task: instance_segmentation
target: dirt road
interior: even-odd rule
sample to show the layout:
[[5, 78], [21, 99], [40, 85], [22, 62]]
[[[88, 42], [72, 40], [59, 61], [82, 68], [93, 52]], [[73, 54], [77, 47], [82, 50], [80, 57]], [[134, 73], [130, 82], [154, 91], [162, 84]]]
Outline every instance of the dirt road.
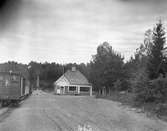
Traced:
[[39, 91], [35, 91], [33, 95], [23, 102], [19, 107], [15, 108], [8, 108], [5, 112], [0, 114], [0, 131], [76, 131], [80, 131], [87, 126], [87, 129], [95, 131], [167, 131], [167, 124], [159, 120], [155, 120], [148, 118], [142, 113], [136, 113], [133, 111], [126, 108], [115, 102], [101, 99], [96, 99], [92, 97], [76, 96], [58, 96], [46, 93]]

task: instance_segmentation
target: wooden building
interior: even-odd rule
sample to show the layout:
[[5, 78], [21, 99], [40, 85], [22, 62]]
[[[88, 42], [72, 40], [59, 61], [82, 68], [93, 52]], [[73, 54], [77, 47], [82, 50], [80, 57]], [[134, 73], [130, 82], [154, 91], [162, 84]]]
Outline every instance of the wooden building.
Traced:
[[57, 94], [66, 94], [83, 95], [88, 95], [92, 96], [92, 86], [88, 81], [86, 77], [79, 71], [74, 67], [73, 66], [71, 70], [69, 70], [62, 75], [58, 80], [54, 82], [54, 87], [56, 95]]

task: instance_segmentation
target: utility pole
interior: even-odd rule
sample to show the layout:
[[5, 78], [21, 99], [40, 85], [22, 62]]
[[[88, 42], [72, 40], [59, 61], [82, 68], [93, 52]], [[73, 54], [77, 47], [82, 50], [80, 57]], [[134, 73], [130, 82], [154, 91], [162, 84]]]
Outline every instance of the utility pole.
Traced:
[[38, 89], [39, 87], [39, 75], [37, 75], [37, 82], [36, 85]]
[[39, 79], [40, 71], [38, 68], [36, 72], [37, 76], [36, 87], [39, 88], [40, 87], [39, 82], [40, 84], [40, 77]]
[[63, 75], [64, 73], [64, 64], [63, 66]]
[[65, 71], [65, 68], [63, 62], [62, 64], [63, 70], [62, 68], [63, 72], [62, 72], [64, 76]]

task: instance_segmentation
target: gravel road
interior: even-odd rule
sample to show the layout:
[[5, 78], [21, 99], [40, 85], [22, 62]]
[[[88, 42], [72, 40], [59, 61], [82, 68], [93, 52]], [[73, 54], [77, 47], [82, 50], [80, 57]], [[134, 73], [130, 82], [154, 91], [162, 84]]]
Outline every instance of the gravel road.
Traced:
[[[19, 107], [4, 109], [0, 110], [0, 131], [83, 131], [84, 127], [86, 131], [145, 131], [167, 131], [167, 123], [160, 120], [156, 119], [147, 118], [145, 114], [141, 113], [137, 113], [129, 108], [124, 108], [126, 107], [119, 104], [119, 103], [107, 100], [100, 99], [96, 99], [92, 97], [80, 96], [58, 96], [40, 91], [35, 91], [32, 96], [31, 96], [23, 102], [21, 103]], [[6, 110], [2, 112], [1, 110]]]

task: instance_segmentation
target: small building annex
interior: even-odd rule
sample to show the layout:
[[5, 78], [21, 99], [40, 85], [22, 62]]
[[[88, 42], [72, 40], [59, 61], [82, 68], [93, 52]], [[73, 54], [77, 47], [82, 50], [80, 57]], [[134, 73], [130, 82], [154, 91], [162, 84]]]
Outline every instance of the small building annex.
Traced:
[[72, 67], [72, 70], [69, 70], [62, 75], [58, 80], [54, 82], [54, 87], [56, 95], [57, 94], [66, 94], [83, 95], [88, 95], [92, 96], [92, 86], [88, 81], [86, 77], [78, 70], [76, 70], [76, 67]]

